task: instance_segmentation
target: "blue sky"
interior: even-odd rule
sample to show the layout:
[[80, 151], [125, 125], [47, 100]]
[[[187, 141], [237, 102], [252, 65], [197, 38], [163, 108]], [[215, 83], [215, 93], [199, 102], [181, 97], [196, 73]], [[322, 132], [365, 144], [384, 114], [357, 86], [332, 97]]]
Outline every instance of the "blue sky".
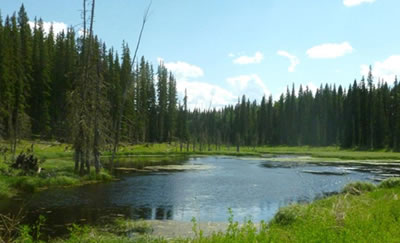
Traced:
[[[260, 100], [263, 94], [278, 96], [294, 83], [297, 87], [302, 84], [314, 89], [322, 83], [335, 83], [347, 87], [355, 79], [359, 80], [371, 63], [376, 81], [381, 78], [392, 84], [395, 75], [400, 75], [400, 23], [399, 18], [400, 0], [253, 0], [249, 1], [239, 0], [153, 0], [152, 8], [139, 53], [156, 65], [162, 59], [166, 66], [176, 74], [180, 96], [187, 88], [191, 107], [221, 106], [236, 101], [238, 96], [245, 94], [251, 98]], [[150, 0], [97, 0], [95, 31], [108, 45], [120, 49], [123, 39], [134, 49], [142, 17]], [[44, 21], [53, 23], [59, 29], [72, 25], [79, 29], [82, 0], [57, 1], [53, 0], [3, 0], [0, 8], [3, 16], [14, 13], [23, 2], [32, 21], [35, 16], [42, 17]]]

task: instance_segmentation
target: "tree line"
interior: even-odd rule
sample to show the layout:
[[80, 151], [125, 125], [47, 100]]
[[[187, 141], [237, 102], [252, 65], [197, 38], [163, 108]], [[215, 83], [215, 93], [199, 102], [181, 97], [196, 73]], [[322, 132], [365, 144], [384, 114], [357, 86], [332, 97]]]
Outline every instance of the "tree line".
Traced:
[[279, 100], [274, 101], [272, 96], [262, 98], [260, 104], [255, 100], [251, 102], [244, 94], [235, 105], [230, 105], [220, 110], [215, 109], [206, 111], [195, 110], [189, 113], [189, 126], [191, 139], [206, 144], [230, 144], [239, 147], [243, 145], [249, 146], [266, 145], [282, 145], [297, 146], [301, 145], [320, 146], [336, 145], [346, 148], [373, 149], [390, 149], [398, 151], [400, 147], [399, 141], [400, 135], [400, 86], [396, 77], [393, 85], [389, 85], [383, 81], [374, 82], [371, 67], [367, 78], [362, 77], [359, 82], [355, 80], [347, 89], [340, 86], [326, 84], [319, 87], [314, 94], [309, 88], [300, 85], [296, 93], [294, 85], [280, 96]]
[[52, 28], [46, 33], [41, 19], [35, 19], [32, 29], [23, 4], [18, 13], [0, 19], [0, 136], [10, 141], [14, 150], [19, 138], [53, 139], [74, 144], [76, 159], [81, 167], [116, 140], [134, 144], [145, 143], [179, 142], [186, 145], [186, 149], [201, 150], [211, 149], [211, 145], [233, 145], [239, 150], [240, 146], [275, 145], [298, 145], [355, 147], [369, 149], [385, 148], [400, 150], [400, 89], [397, 78], [392, 86], [381, 80], [375, 81], [371, 69], [368, 76], [345, 87], [326, 84], [317, 89], [314, 95], [308, 87], [300, 86], [296, 93], [294, 85], [275, 102], [271, 96], [262, 98], [260, 102], [250, 100], [244, 95], [234, 104], [221, 109], [189, 110], [187, 106], [187, 94], [182, 100], [178, 100], [176, 79], [161, 62], [156, 68], [143, 57], [136, 63], [127, 44], [123, 42], [121, 54], [109, 47], [92, 33], [92, 20], [80, 36], [73, 28], [55, 34]]

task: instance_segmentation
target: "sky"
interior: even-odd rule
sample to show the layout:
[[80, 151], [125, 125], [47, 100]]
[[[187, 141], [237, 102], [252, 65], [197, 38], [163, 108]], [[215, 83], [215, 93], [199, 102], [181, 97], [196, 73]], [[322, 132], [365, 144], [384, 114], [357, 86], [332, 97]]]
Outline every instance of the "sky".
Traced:
[[[375, 83], [382, 79], [391, 84], [394, 80], [395, 75], [400, 75], [400, 0], [394, 0], [234, 0], [153, 0], [148, 21], [146, 25], [139, 54], [155, 65], [162, 61], [177, 78], [177, 85], [180, 99], [187, 89], [189, 106], [199, 108], [218, 107], [236, 103], [239, 97], [244, 94], [251, 100], [260, 100], [263, 95], [271, 95], [276, 99], [293, 84], [298, 88], [300, 84], [313, 90], [325, 83], [341, 85], [347, 88], [350, 83], [368, 73], [369, 65], [372, 65]], [[143, 15], [151, 0], [97, 0], [94, 29], [95, 33], [110, 47], [120, 50], [124, 40], [134, 50]], [[3, 17], [17, 11], [23, 2], [31, 20], [36, 16], [53, 25], [56, 32], [72, 25], [75, 29], [80, 30], [82, 0], [2, 0], [0, 8]]]

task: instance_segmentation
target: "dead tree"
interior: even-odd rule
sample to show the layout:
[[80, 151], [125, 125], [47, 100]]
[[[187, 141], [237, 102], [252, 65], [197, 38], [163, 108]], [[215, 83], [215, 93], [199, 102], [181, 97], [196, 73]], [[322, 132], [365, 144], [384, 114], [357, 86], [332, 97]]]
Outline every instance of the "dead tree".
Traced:
[[[115, 157], [117, 152], [120, 140], [120, 134], [122, 125], [122, 121], [124, 110], [125, 105], [129, 88], [128, 88], [123, 91], [123, 95], [122, 104], [119, 109], [118, 114], [117, 122], [115, 123], [114, 132], [115, 132], [114, 136], [114, 140], [112, 153], [111, 160], [111, 166], [113, 166]], [[150, 1], [150, 3], [147, 8], [143, 17], [141, 28], [137, 42], [136, 47], [134, 54], [133, 61], [133, 67], [135, 62], [140, 45], [142, 37], [143, 32], [149, 15], [150, 8], [152, 3]], [[129, 85], [127, 86], [134, 87], [133, 83]]]

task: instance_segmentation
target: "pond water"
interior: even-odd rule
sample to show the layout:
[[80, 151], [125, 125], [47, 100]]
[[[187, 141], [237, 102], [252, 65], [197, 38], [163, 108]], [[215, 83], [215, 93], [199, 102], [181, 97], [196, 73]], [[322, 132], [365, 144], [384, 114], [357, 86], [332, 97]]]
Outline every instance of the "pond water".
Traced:
[[[134, 219], [147, 219], [189, 221], [194, 217], [199, 221], [227, 222], [228, 216], [228, 208], [232, 209], [235, 219], [239, 221], [250, 218], [255, 221], [270, 220], [280, 207], [296, 202], [310, 201], [316, 198], [339, 191], [347, 184], [352, 181], [372, 181], [373, 174], [368, 170], [364, 170], [360, 167], [349, 167], [349, 165], [327, 165], [272, 161], [264, 159], [223, 157], [203, 157], [186, 159], [188, 164], [207, 165], [207, 169], [179, 172], [130, 173], [121, 176], [119, 181], [107, 183], [82, 186], [82, 187], [48, 190], [30, 195], [24, 195], [23, 199], [17, 198], [0, 203], [0, 211], [17, 211], [23, 204], [27, 214], [27, 220], [33, 223], [40, 214], [46, 216], [47, 222], [53, 232], [64, 231], [66, 224], [81, 222], [94, 224], [106, 221], [111, 217], [124, 217]], [[321, 175], [320, 172], [329, 172]]]

